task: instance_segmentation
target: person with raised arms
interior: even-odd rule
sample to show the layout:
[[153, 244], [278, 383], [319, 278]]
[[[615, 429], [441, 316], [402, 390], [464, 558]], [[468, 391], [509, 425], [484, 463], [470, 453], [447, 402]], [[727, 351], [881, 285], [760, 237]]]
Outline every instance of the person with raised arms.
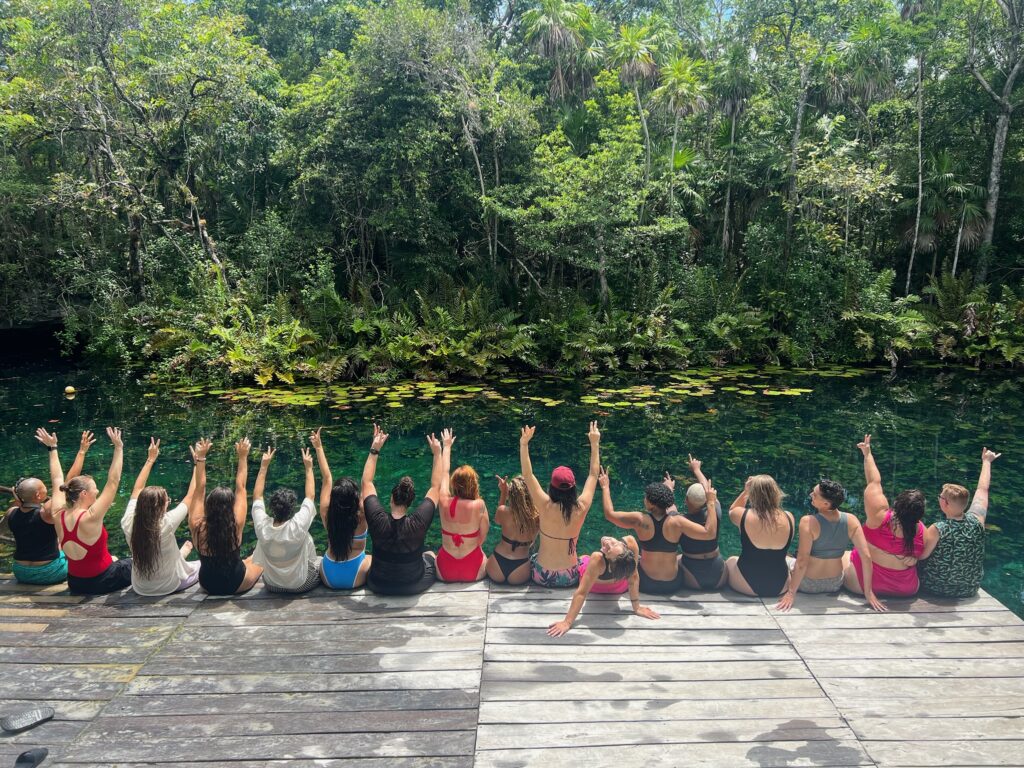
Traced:
[[487, 507], [479, 492], [479, 477], [471, 465], [461, 465], [449, 476], [451, 456], [448, 450], [443, 455], [444, 462], [440, 495], [440, 510], [442, 545], [437, 553], [436, 562], [438, 579], [447, 582], [471, 582], [481, 580], [486, 574], [487, 562], [481, 545], [486, 537], [490, 524]]
[[845, 577], [843, 557], [850, 547], [856, 548], [864, 566], [864, 593], [870, 607], [877, 611], [885, 611], [886, 607], [875, 595], [872, 588], [873, 565], [871, 555], [860, 522], [854, 515], [842, 511], [838, 508], [846, 498], [846, 492], [842, 485], [832, 480], [823, 479], [811, 490], [810, 499], [815, 514], [803, 516], [800, 521], [798, 551], [795, 559], [789, 558], [791, 573], [788, 589], [775, 607], [783, 612], [791, 609], [798, 591], [814, 594], [835, 593], [842, 589]]
[[[234, 489], [219, 486], [204, 496], [197, 485], [201, 482], [205, 492], [206, 471], [202, 467], [197, 480], [196, 498], [189, 512], [189, 526], [200, 560], [199, 583], [210, 595], [241, 594], [251, 589], [261, 577], [262, 568], [253, 562], [252, 556], [242, 559], [241, 548], [247, 515], [247, 465], [251, 444], [248, 438], [241, 438], [235, 445], [237, 464]], [[194, 460], [205, 465], [206, 456]]]
[[[714, 590], [724, 587], [728, 580], [725, 564], [720, 552], [718, 541], [722, 511], [721, 503], [716, 499], [712, 504], [707, 498], [707, 488], [710, 484], [702, 471], [702, 462], [688, 454], [689, 467], [696, 480], [686, 490], [683, 517], [696, 525], [685, 527], [680, 537], [681, 560], [680, 565], [684, 572], [685, 586], [695, 590]], [[674, 491], [675, 481], [667, 472], [665, 484]], [[714, 512], [715, 522], [711, 524], [709, 510]]]
[[360, 489], [351, 477], [341, 477], [335, 482], [323, 447], [320, 427], [309, 438], [316, 453], [321, 476], [320, 516], [328, 537], [328, 547], [321, 561], [320, 574], [323, 584], [330, 589], [347, 590], [364, 586], [372, 562], [372, 556], [366, 553], [366, 543], [368, 536], [368, 527], [360, 496]]
[[925, 511], [925, 498], [921, 490], [913, 489], [900, 492], [891, 507], [882, 488], [882, 479], [873, 456], [870, 435], [866, 435], [858, 447], [863, 454], [866, 485], [864, 493], [865, 523], [863, 527], [864, 536], [869, 546], [872, 562], [866, 564], [856, 549], [844, 556], [845, 579], [844, 583], [847, 589], [857, 594], [864, 594], [868, 585], [864, 573], [867, 564], [872, 566], [871, 586], [876, 595], [900, 597], [912, 596], [917, 593], [919, 586], [917, 563], [924, 553], [924, 527], [921, 521]]
[[291, 489], [277, 489], [269, 497], [270, 516], [267, 512], [263, 497], [268, 469], [276, 453], [275, 449], [268, 447], [263, 454], [253, 493], [252, 515], [257, 542], [252, 559], [253, 563], [263, 568], [262, 577], [268, 591], [283, 593], [304, 593], [314, 588], [320, 581], [320, 562], [309, 529], [316, 514], [315, 498], [315, 482], [311, 454], [307, 448], [301, 449], [305, 480], [303, 502], [297, 507], [297, 498]]
[[102, 522], [116, 495], [120, 482], [123, 464], [123, 443], [120, 429], [107, 427], [107, 434], [113, 445], [113, 456], [104, 488], [101, 493], [90, 475], [80, 475], [60, 486], [54, 494], [53, 507], [61, 511], [57, 514], [60, 546], [68, 560], [68, 585], [71, 592], [79, 594], [104, 594], [124, 589], [131, 584], [132, 562], [130, 557], [119, 560], [111, 556], [108, 547], [108, 532]]
[[[635, 531], [640, 554], [638, 573], [640, 591], [650, 594], [672, 594], [682, 589], [685, 583], [685, 572], [681, 566], [678, 551], [679, 541], [684, 532], [703, 540], [717, 537], [717, 514], [705, 514], [702, 525], [680, 514], [675, 514], [676, 508], [673, 493], [668, 483], [672, 479], [666, 473], [666, 481], [650, 483], [645, 487], [643, 512], [619, 512], [614, 509], [610, 491], [608, 474], [602, 466], [598, 481], [602, 494], [604, 518], [618, 527]], [[709, 484], [704, 497], [710, 509], [715, 509], [718, 494]]]
[[454, 436], [450, 429], [443, 430], [440, 443], [432, 434], [426, 438], [433, 456], [430, 486], [422, 502], [410, 513], [409, 509], [416, 500], [412, 477], [403, 476], [390, 493], [390, 511], [379, 501], [374, 481], [378, 456], [389, 436], [375, 423], [373, 437], [364, 468], [361, 483], [363, 506], [373, 545], [373, 557], [367, 577], [367, 586], [374, 592], [387, 595], [411, 595], [423, 592], [434, 582], [436, 575], [435, 554], [424, 547], [424, 540], [433, 520], [439, 499], [443, 472], [443, 452], [450, 453]]
[[564, 619], [550, 625], [546, 634], [552, 637], [560, 637], [570, 630], [590, 593], [620, 594], [628, 589], [634, 614], [652, 620], [660, 619], [660, 615], [651, 608], [640, 605], [638, 566], [640, 554], [635, 537], [627, 536], [620, 539], [607, 536], [601, 538], [599, 550], [583, 558], [583, 573], [571, 601], [570, 607]]
[[[67, 577], [67, 558], [59, 547], [55, 522], [60, 510], [54, 510], [44, 482], [36, 477], [18, 478], [12, 487], [0, 487], [0, 492], [10, 493], [17, 504], [6, 511], [4, 519], [15, 540], [15, 549], [12, 559], [12, 573], [19, 583], [49, 585], [64, 582]], [[82, 433], [79, 451], [65, 479], [58, 454], [56, 433], [48, 433], [44, 428], [38, 428], [35, 437], [48, 450], [50, 486], [55, 489], [78, 476], [81, 472], [88, 450], [95, 441], [91, 430]]]
[[531, 558], [533, 581], [541, 586], [552, 587], [573, 587], [579, 584], [581, 560], [577, 552], [576, 543], [593, 499], [600, 467], [600, 432], [595, 421], [590, 423], [588, 434], [591, 455], [588, 475], [581, 493], [577, 489], [575, 477], [571, 469], [564, 466], [556, 467], [552, 473], [548, 491], [544, 492], [533, 472], [529, 451], [529, 443], [536, 431], [536, 426], [523, 426], [520, 439], [520, 456], [522, 473], [539, 516], [540, 543], [538, 550]]
[[[204, 462], [194, 461], [191, 480], [184, 499], [173, 508], [169, 508], [169, 497], [165, 488], [146, 484], [160, 452], [160, 440], [151, 438], [146, 461], [138, 476], [120, 524], [132, 554], [131, 584], [134, 591], [142, 596], [165, 596], [185, 589], [197, 583], [200, 562], [186, 560], [193, 548], [191, 540], [178, 547], [175, 532], [187, 516], [197, 489], [197, 475]], [[209, 448], [209, 441], [201, 440], [190, 450], [194, 459], [204, 458]]]
[[539, 516], [522, 474], [510, 479], [496, 476], [499, 488], [499, 500], [494, 522], [501, 527], [501, 538], [487, 562], [487, 574], [492, 581], [514, 585], [524, 584], [531, 579], [530, 550], [539, 533]]
[[925, 544], [919, 565], [921, 588], [928, 592], [942, 597], [963, 598], [974, 596], [980, 587], [984, 571], [985, 541], [985, 523], [988, 511], [992, 463], [1002, 455], [983, 447], [981, 456], [982, 466], [973, 501], [967, 506], [969, 495], [967, 488], [956, 484], [945, 484], [938, 498], [939, 506], [945, 518], [925, 529], [924, 540]]

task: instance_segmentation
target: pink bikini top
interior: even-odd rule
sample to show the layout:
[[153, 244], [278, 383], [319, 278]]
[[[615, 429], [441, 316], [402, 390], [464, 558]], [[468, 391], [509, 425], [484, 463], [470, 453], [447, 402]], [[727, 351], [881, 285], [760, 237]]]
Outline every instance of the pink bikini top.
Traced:
[[883, 524], [877, 528], [872, 528], [867, 525], [863, 526], [864, 535], [868, 543], [875, 546], [884, 552], [900, 557], [910, 557], [919, 558], [924, 549], [924, 535], [925, 529], [922, 523], [918, 522], [913, 546], [914, 550], [911, 555], [904, 551], [904, 541], [902, 537], [897, 537], [893, 532], [891, 525], [893, 512], [890, 508], [886, 514]]

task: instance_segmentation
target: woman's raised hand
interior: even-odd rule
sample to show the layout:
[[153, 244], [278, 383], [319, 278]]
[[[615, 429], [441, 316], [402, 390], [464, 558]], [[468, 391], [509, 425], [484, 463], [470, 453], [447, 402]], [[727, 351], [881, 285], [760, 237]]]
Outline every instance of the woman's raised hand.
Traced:
[[598, 485], [603, 489], [609, 489], [609, 476], [606, 468], [602, 465], [599, 472], [598, 477]]
[[310, 434], [310, 443], [314, 449], [318, 451], [322, 450], [321, 433], [322, 426], [318, 428]]
[[710, 478], [709, 477], [705, 488], [707, 509], [712, 511], [715, 509], [715, 505], [717, 501], [717, 490], [712, 485]]
[[[276, 449], [272, 447], [268, 446], [261, 456], [261, 466], [268, 467], [276, 453]], [[303, 453], [306, 454], [306, 449], [303, 449]], [[305, 464], [305, 457], [304, 462]]]
[[536, 426], [523, 426], [521, 430], [520, 444], [528, 444], [533, 437], [536, 431]]
[[147, 451], [147, 460], [151, 462], [155, 462], [160, 452], [160, 440], [152, 437]]
[[374, 431], [370, 449], [379, 451], [386, 442], [388, 438], [388, 434], [383, 431], [378, 424], [374, 423]]
[[600, 443], [601, 434], [598, 428], [598, 421], [592, 421], [589, 426], [588, 437], [591, 443]]
[[307, 470], [311, 469], [313, 465], [313, 460], [311, 452], [307, 448], [303, 447], [301, 451], [302, 460], [304, 468]]
[[670, 490], [674, 492], [676, 481], [668, 471], [666, 471], [665, 476], [663, 480], [663, 484]]
[[189, 448], [192, 454], [193, 460], [200, 461], [206, 459], [208, 454], [212, 447], [212, 441], [207, 438], [200, 438], [193, 447]]
[[432, 454], [439, 454], [442, 448], [441, 444], [434, 433], [430, 433], [426, 438]]
[[115, 448], [123, 448], [122, 432], [120, 428], [114, 427], [107, 427], [106, 430], [108, 436]]
[[80, 445], [79, 452], [85, 454], [96, 441], [92, 431], [87, 430], [82, 432], [80, 440]]
[[36, 430], [35, 435], [36, 439], [42, 444], [48, 448], [57, 448], [57, 433], [50, 433], [44, 428], [41, 427]]
[[251, 449], [251, 442], [248, 437], [244, 437], [235, 443], [236, 454], [239, 459], [247, 458]]
[[992, 451], [985, 446], [982, 451], [982, 461], [990, 463], [994, 461], [999, 458], [1003, 454]]
[[507, 497], [509, 491], [508, 478], [499, 475], [495, 475], [498, 484], [499, 492], [500, 496], [503, 498]]
[[442, 431], [442, 436], [441, 440], [443, 446], [447, 448], [451, 448], [456, 439], [453, 430], [450, 428], [444, 428]]
[[862, 442], [858, 443], [857, 446], [865, 457], [871, 453], [871, 434], [866, 434]]

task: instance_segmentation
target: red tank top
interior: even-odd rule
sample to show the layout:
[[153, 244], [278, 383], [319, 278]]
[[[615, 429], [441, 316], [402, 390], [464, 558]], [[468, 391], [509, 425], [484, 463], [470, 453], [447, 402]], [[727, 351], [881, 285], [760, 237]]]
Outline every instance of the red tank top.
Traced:
[[87, 545], [78, 538], [78, 529], [85, 512], [81, 513], [75, 523], [73, 528], [69, 530], [65, 526], [65, 517], [63, 511], [60, 516], [60, 522], [62, 533], [61, 549], [68, 542], [74, 542], [84, 549], [86, 553], [81, 559], [75, 560], [68, 557], [68, 574], [77, 578], [91, 578], [99, 575], [105, 571], [113, 562], [107, 546], [108, 534], [105, 526], [101, 526], [101, 533], [98, 539], [91, 545]]

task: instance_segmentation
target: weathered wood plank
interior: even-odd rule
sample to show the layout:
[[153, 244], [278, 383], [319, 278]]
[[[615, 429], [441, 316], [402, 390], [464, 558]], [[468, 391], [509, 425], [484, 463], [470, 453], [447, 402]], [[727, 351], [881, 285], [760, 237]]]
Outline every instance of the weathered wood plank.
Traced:
[[821, 689], [813, 679], [780, 679], [774, 680], [722, 681], [711, 685], [705, 682], [601, 682], [599, 686], [590, 681], [570, 682], [514, 682], [510, 681], [492, 682], [484, 681], [481, 687], [481, 701], [534, 701], [541, 700], [556, 701], [589, 700], [599, 691], [601, 698], [610, 701], [640, 699], [656, 700], [689, 699], [734, 699], [743, 697], [772, 699], [821, 696]]
[[[626, 658], [633, 659], [639, 653], [632, 647], [625, 652], [617, 646], [605, 645], [584, 646], [551, 644], [538, 639], [535, 644], [508, 645], [487, 643], [483, 656], [486, 662], [610, 662], [621, 662]], [[710, 645], [688, 646], [664, 645], [650, 646], [649, 651], [640, 657], [651, 662], [665, 665], [681, 662], [743, 661], [747, 660], [766, 661], [799, 660], [799, 656], [791, 646], [779, 644], [770, 645]]]
[[33, 634], [45, 631], [49, 625], [45, 623], [26, 623], [0, 622], [0, 634], [15, 633], [22, 633], [20, 634], [31, 633]]
[[488, 628], [486, 640], [488, 645], [495, 644], [530, 645], [545, 642], [555, 645], [603, 645], [652, 647], [662, 645], [675, 645], [695, 648], [704, 645], [748, 645], [789, 644], [781, 630], [743, 630], [657, 629], [657, 623], [634, 617], [645, 625], [631, 625], [628, 632], [622, 629], [600, 629], [590, 630], [577, 626], [564, 636], [557, 638], [548, 638], [546, 634], [548, 622], [541, 620], [535, 628]]
[[52, 619], [61, 618], [69, 615], [68, 609], [58, 608], [24, 607], [7, 607], [0, 607], [0, 618], [9, 619], [14, 619], [43, 618]]
[[365, 690], [418, 690], [442, 688], [464, 688], [476, 685], [479, 673], [475, 668], [465, 670], [445, 671], [380, 672], [372, 674], [346, 674], [298, 673], [267, 675], [261, 673], [229, 674], [196, 677], [188, 674], [136, 677], [125, 691], [126, 695], [182, 694], [187, 693], [270, 693], [335, 692]]
[[818, 682], [842, 710], [847, 700], [865, 698], [876, 700], [891, 696], [907, 698], [909, 694], [915, 698], [936, 700], [949, 696], [952, 690], [957, 697], [981, 697], [987, 695], [994, 697], [1020, 696], [1024, 686], [1020, 678], [1013, 677], [993, 678], [959, 678], [953, 683], [944, 678], [888, 679], [867, 679], [818, 677]]
[[[648, 595], [642, 595], [641, 603], [652, 607], [663, 616], [688, 616], [695, 617], [718, 616], [769, 616], [768, 608], [760, 603], [747, 602], [737, 603], [730, 602], [656, 601], [647, 600]], [[561, 617], [565, 615], [571, 602], [571, 593], [560, 599], [521, 599], [517, 596], [491, 596], [488, 607], [488, 619], [505, 614], [526, 614], [530, 615], [551, 614]], [[588, 598], [584, 611], [589, 614], [611, 614], [630, 613], [631, 606], [627, 596], [618, 600], [594, 600]]]
[[410, 712], [422, 710], [476, 708], [479, 701], [478, 691], [473, 687], [461, 689], [425, 689], [421, 690], [355, 691], [280, 694], [276, 693], [244, 694], [198, 694], [121, 696], [111, 702], [104, 711], [104, 716], [199, 716], [223, 714], [242, 714], [307, 713], [405, 710]]
[[[249, 626], [211, 626], [186, 624], [175, 638], [187, 642], [230, 642], [235, 645], [275, 643], [296, 641], [299, 634], [303, 642], [321, 642], [327, 645], [341, 642], [346, 644], [365, 643], [373, 648], [396, 649], [406, 641], [419, 637], [432, 637], [441, 651], [446, 638], [472, 636], [483, 640], [484, 618], [471, 621], [465, 619], [441, 617], [436, 619], [421, 618], [407, 621], [388, 619], [354, 622], [340, 626], [331, 624], [303, 626], [300, 633], [293, 627], [285, 625]], [[363, 647], [363, 652], [371, 651], [371, 647]]]
[[517, 749], [529, 744], [533, 750], [571, 747], [584, 748], [607, 746], [658, 744], [742, 743], [786, 741], [835, 741], [853, 739], [853, 734], [838, 716], [809, 719], [753, 719], [710, 723], [688, 720], [665, 722], [614, 722], [569, 724], [563, 723], [516, 724], [481, 724], [478, 730], [477, 751]]
[[[988, 643], [966, 642], [924, 642], [913, 645], [901, 645], [898, 654], [899, 658], [935, 659], [1024, 658], [1024, 642], [998, 642]], [[880, 642], [836, 645], [799, 643], [800, 655], [807, 659], [892, 659], [894, 655], [893, 644]]]
[[[322, 759], [252, 760], [230, 761], [230, 768], [472, 768], [474, 762], [473, 757], [468, 755], [449, 757], [407, 757]], [[153, 763], [117, 762], [119, 763], [90, 763], [91, 768], [146, 768]], [[224, 764], [224, 760], [218, 757], [215, 761], [195, 762], [193, 757], [193, 761], [183, 761], [176, 764], [184, 768], [208, 768], [212, 765]], [[53, 767], [58, 768], [82, 764], [78, 763], [58, 762]]]
[[107, 700], [90, 700], [74, 701], [55, 699], [37, 699], [29, 700], [23, 699], [5, 698], [0, 705], [0, 716], [36, 708], [42, 704], [46, 704], [55, 710], [54, 720], [88, 721], [96, 717], [106, 704]]
[[1009, 740], [951, 740], [936, 742], [910, 740], [894, 741], [863, 741], [864, 747], [880, 767], [929, 766], [951, 766], [955, 765], [978, 766], [1020, 766], [1024, 757], [1024, 739]]
[[677, 768], [682, 765], [691, 768], [747, 768], [784, 768], [806, 766], [833, 768], [874, 764], [855, 739], [802, 742], [780, 741], [762, 744], [718, 743], [687, 744], [672, 750], [660, 745], [633, 745], [544, 750], [540, 749], [525, 749], [477, 752], [476, 768], [527, 768], [532, 766], [562, 764], [566, 762], [624, 768]]
[[[1024, 678], [1024, 659], [995, 658], [983, 659], [960, 659], [948, 660], [891, 658], [887, 660], [874, 660], [868, 665], [862, 661], [836, 660], [808, 660], [808, 667], [815, 676], [834, 678], [910, 678], [914, 679], [941, 678], [970, 678], [1011, 677]], [[1024, 695], [1024, 681], [1020, 690]]]
[[[393, 633], [376, 632], [376, 637], [353, 637], [347, 627], [339, 627], [331, 633], [331, 637], [309, 641], [280, 639], [273, 642], [259, 642], [261, 655], [272, 656], [286, 655], [303, 656], [317, 656], [386, 653], [399, 651], [404, 654], [439, 652], [480, 652], [483, 645], [482, 633], [448, 637], [443, 629], [410, 637]], [[198, 641], [185, 637], [176, 636], [160, 649], [158, 658], [202, 656], [207, 657], [238, 657], [238, 648], [228, 641]]]
[[[625, 610], [611, 614], [587, 612], [586, 606], [574, 625], [574, 631], [583, 628], [598, 629], [647, 630], [672, 630], [685, 629], [698, 631], [731, 630], [776, 630], [778, 626], [773, 617], [766, 615], [701, 616], [687, 615], [663, 615], [660, 619], [652, 620], [637, 616], [630, 611]], [[544, 627], [563, 618], [568, 607], [568, 602], [561, 614], [505, 613], [488, 614], [488, 629]]]
[[[977, 717], [971, 716], [959, 717], [903, 718], [887, 717], [883, 718], [855, 716], [847, 718], [850, 726], [858, 738], [868, 741], [899, 741], [909, 737], [916, 741], [932, 741], [947, 742], [952, 736], [958, 741], [976, 740], [980, 741], [998, 739], [1024, 740], [1024, 725], [1020, 717], [1011, 716], [995, 717]], [[1024, 760], [1024, 751], [1019, 755]]]
[[[747, 596], [728, 590], [717, 592], [692, 592], [686, 591], [671, 595], [644, 595], [644, 600], [654, 603], [662, 603], [666, 602], [681, 603], [689, 602], [744, 603], [761, 604], [760, 598]], [[492, 599], [501, 599], [508, 594], [522, 599], [531, 600], [571, 599], [572, 588], [562, 589], [544, 588], [533, 585], [514, 587], [491, 584], [490, 589]], [[619, 595], [597, 595], [588, 596], [588, 602], [602, 600], [615, 602], [623, 598]]]
[[[81, 721], [61, 720], [53, 719], [30, 730], [15, 734], [11, 734], [0, 731], [0, 743], [8, 745], [21, 745], [22, 750], [41, 745], [69, 744], [86, 727], [86, 723]], [[3, 710], [7, 710], [6, 702]]]
[[[320, 674], [385, 672], [390, 671], [441, 671], [479, 669], [482, 655], [478, 651], [436, 651], [421, 653], [388, 653], [374, 654], [356, 653], [327, 655], [261, 654], [258, 665], [261, 674], [311, 672]], [[244, 673], [253, 671], [253, 660], [249, 657], [235, 655], [221, 657], [193, 656], [171, 656], [161, 653], [146, 664], [139, 676], [182, 674], [184, 672], [195, 675], [215, 675]]]
[[61, 759], [65, 763], [94, 763], [99, 760], [128, 761], [148, 761], [154, 764], [177, 764], [201, 755], [208, 761], [285, 759], [302, 758], [314, 759], [377, 756], [450, 756], [472, 754], [475, 732], [469, 730], [440, 732], [428, 731], [416, 732], [412, 731], [383, 734], [346, 734], [344, 738], [327, 739], [319, 735], [281, 735], [180, 739], [152, 738], [145, 742], [123, 741], [88, 743], [74, 743], [65, 749]]
[[138, 647], [150, 647], [163, 643], [170, 633], [166, 631], [156, 631], [146, 628], [135, 630], [113, 630], [108, 633], [99, 633], [95, 631], [85, 632], [73, 630], [74, 622], [68, 622], [58, 629], [43, 624], [40, 633], [10, 633], [0, 637], [0, 646], [9, 647], [36, 647], [42, 644], [70, 648], [85, 647], [92, 648], [101, 643], [108, 643], [112, 646], [122, 646], [129, 644]]
[[648, 682], [795, 679], [810, 679], [811, 675], [802, 661], [768, 661], [708, 662], [695, 660], [670, 664], [630, 660], [626, 657], [617, 662], [489, 662], [484, 665], [482, 680], [486, 683], [510, 681], [565, 682], [579, 681], [602, 682]]
[[913, 687], [902, 696], [882, 699], [862, 698], [846, 698], [841, 701], [843, 714], [848, 717], [909, 718], [922, 719], [936, 717], [987, 717], [1024, 717], [1024, 700], [1019, 696], [946, 696], [939, 698], [913, 698]]
[[978, 627], [998, 627], [1003, 626], [1024, 627], [1024, 621], [1006, 609], [997, 610], [960, 612], [947, 611], [942, 612], [884, 613], [867, 612], [858, 614], [809, 614], [775, 613], [774, 617], [785, 630], [849, 628], [859, 630], [903, 628]]
[[893, 645], [915, 645], [925, 642], [968, 642], [977, 643], [1024, 642], [1024, 625], [1010, 626], [982, 627], [907, 627], [895, 632], [884, 628], [804, 629], [786, 629], [786, 635], [798, 648], [805, 644], [847, 644], [888, 642]]
[[[979, 610], [986, 611], [1006, 609], [999, 601], [985, 593], [975, 597], [959, 600], [922, 596], [907, 600], [883, 599], [890, 613], [943, 612], [969, 612]], [[770, 607], [773, 612], [781, 615], [853, 613], [867, 613], [871, 610], [862, 597], [843, 592], [837, 594], [827, 595], [818, 595], [800, 594], [788, 614], [775, 611], [774, 606], [778, 602], [768, 599], [764, 600], [765, 605]]]

